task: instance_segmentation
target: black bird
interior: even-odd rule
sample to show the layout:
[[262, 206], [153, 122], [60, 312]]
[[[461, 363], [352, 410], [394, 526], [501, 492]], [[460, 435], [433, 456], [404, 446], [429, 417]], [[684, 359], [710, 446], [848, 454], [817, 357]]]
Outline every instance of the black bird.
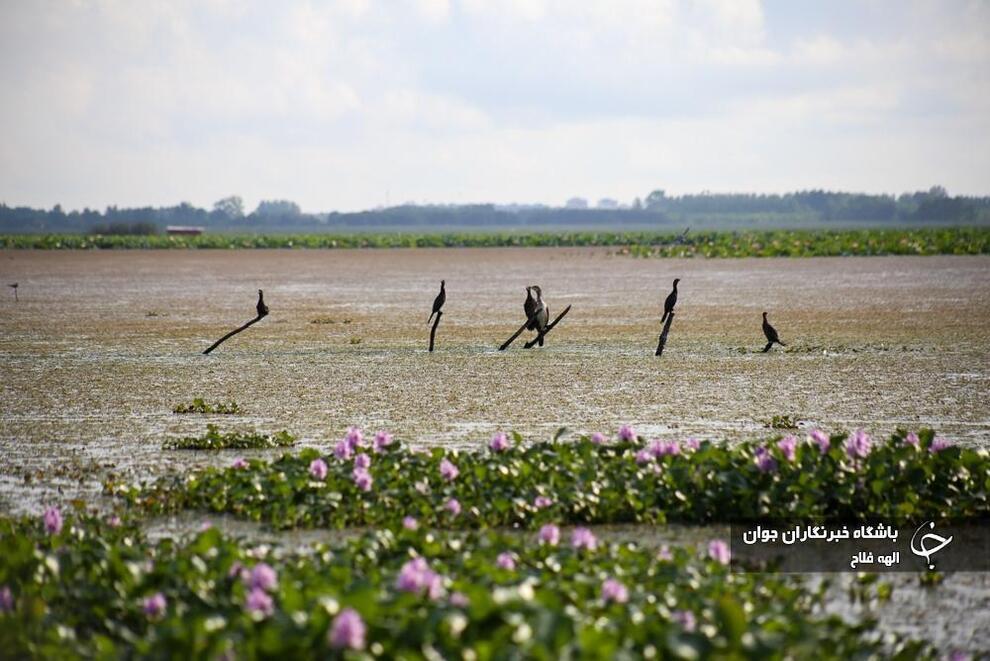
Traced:
[[768, 352], [774, 343], [780, 344], [782, 347], [787, 345], [779, 339], [779, 336], [776, 330], [767, 320], [767, 312], [763, 312], [763, 317], [762, 328], [765, 336], [768, 341], [763, 350], [764, 353]]
[[18, 288], [19, 284], [17, 283], [13, 283], [8, 285], [10, 287], [14, 290], [15, 298], [15, 302], [19, 301], [18, 300]]
[[673, 312], [676, 304], [678, 295], [677, 286], [680, 278], [675, 278], [673, 281], [673, 289], [666, 299], [664, 305], [664, 312], [660, 321], [661, 323], [665, 322], [669, 314]]
[[429, 325], [435, 315], [439, 313], [444, 304], [446, 299], [445, 288], [445, 280], [441, 280], [441, 288], [433, 303], [432, 312], [427, 323]]
[[269, 312], [269, 308], [265, 303], [263, 299], [263, 292], [260, 288], [258, 291], [259, 297], [256, 307], [258, 317], [260, 318], [266, 316]]
[[[534, 285], [530, 287], [527, 287], [528, 297], [524, 308], [527, 313], [527, 318], [532, 320], [526, 328], [541, 333], [546, 329], [549, 321], [549, 307], [542, 298], [542, 292], [540, 286]], [[541, 337], [538, 342], [539, 346], [543, 346], [545, 340]], [[535, 298], [532, 296], [535, 292]]]

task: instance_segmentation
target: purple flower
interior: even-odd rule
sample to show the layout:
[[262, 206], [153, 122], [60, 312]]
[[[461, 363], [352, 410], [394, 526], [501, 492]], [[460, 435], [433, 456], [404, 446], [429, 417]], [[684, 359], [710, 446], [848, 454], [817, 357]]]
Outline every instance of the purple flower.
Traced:
[[262, 589], [256, 587], [251, 589], [245, 601], [245, 610], [252, 615], [260, 615], [263, 617], [270, 617], [274, 612], [274, 603], [272, 597]]
[[5, 585], [0, 588], [0, 613], [9, 613], [14, 611], [14, 600], [12, 592], [8, 586]]
[[160, 591], [144, 600], [143, 607], [144, 614], [150, 618], [156, 618], [160, 617], [164, 614], [167, 607], [167, 602], [165, 597]]
[[43, 518], [45, 530], [50, 534], [57, 534], [61, 532], [63, 525], [63, 520], [59, 509], [55, 506], [51, 506], [44, 511]]
[[770, 454], [766, 447], [761, 446], [756, 449], [755, 456], [755, 462], [759, 470], [764, 473], [775, 472], [777, 468], [777, 462]]
[[418, 523], [417, 519], [411, 516], [405, 516], [402, 523], [404, 529], [414, 531], [418, 529]]
[[932, 454], [937, 453], [949, 448], [953, 446], [951, 442], [941, 438], [935, 438], [932, 442], [929, 449]]
[[727, 543], [722, 540], [712, 540], [708, 546], [708, 554], [711, 558], [724, 565], [728, 565], [730, 561], [730, 549]]
[[694, 614], [690, 611], [681, 610], [672, 612], [671, 617], [672, 621], [680, 625], [684, 631], [691, 633], [696, 629], [696, 620]]
[[359, 490], [366, 492], [370, 491], [372, 489], [373, 479], [370, 473], [366, 470], [359, 468], [353, 470], [352, 479]]
[[369, 455], [365, 453], [360, 453], [355, 456], [354, 461], [354, 467], [358, 469], [366, 469], [370, 468], [371, 463], [371, 459]]
[[395, 587], [400, 591], [419, 594], [425, 593], [433, 600], [439, 599], [443, 593], [443, 578], [432, 570], [424, 558], [418, 557], [404, 563], [397, 577]]
[[668, 545], [662, 545], [657, 554], [657, 559], [661, 561], [669, 561], [673, 558], [672, 554]]
[[334, 454], [338, 459], [345, 460], [349, 460], [353, 454], [353, 449], [345, 438], [336, 444], [334, 448]]
[[515, 558], [510, 552], [502, 552], [497, 556], [496, 565], [500, 569], [512, 571], [516, 568]]
[[848, 457], [853, 459], [866, 457], [870, 454], [872, 447], [872, 442], [869, 436], [862, 430], [856, 430], [847, 440], [845, 446], [845, 450]]
[[248, 463], [246, 459], [242, 457], [239, 457], [233, 461], [232, 466], [233, 469], [239, 470], [248, 468]]
[[636, 452], [635, 457], [635, 462], [640, 465], [652, 462], [653, 460], [653, 454], [649, 448], [643, 448]]
[[254, 566], [249, 577], [249, 586], [253, 589], [259, 589], [268, 592], [274, 590], [277, 586], [277, 573], [271, 566], [266, 563], [262, 562]]
[[511, 443], [505, 433], [499, 432], [493, 436], [489, 444], [489, 447], [493, 452], [498, 453], [504, 452], [511, 448]]
[[828, 435], [821, 430], [816, 429], [809, 433], [809, 436], [812, 442], [816, 443], [822, 455], [826, 454], [830, 447], [830, 439]]
[[555, 546], [559, 543], [560, 535], [560, 529], [555, 525], [551, 524], [547, 524], [542, 526], [538, 534], [538, 538], [540, 542]]
[[454, 516], [460, 515], [461, 510], [461, 505], [458, 500], [454, 498], [451, 498], [445, 503], [444, 508]]
[[121, 519], [118, 515], [114, 514], [107, 518], [107, 525], [111, 528], [118, 528], [122, 523]]
[[534, 498], [534, 506], [538, 509], [543, 509], [552, 506], [554, 501], [550, 498], [546, 496], [541, 495]]
[[441, 476], [448, 481], [453, 481], [459, 475], [459, 471], [456, 465], [449, 461], [449, 460], [445, 458], [441, 461], [439, 469]]
[[777, 446], [788, 462], [794, 462], [796, 456], [797, 438], [792, 435], [788, 435], [778, 441]]
[[597, 540], [593, 533], [588, 528], [580, 527], [573, 530], [571, 538], [571, 544], [573, 548], [578, 550], [585, 549], [591, 551], [597, 549]]
[[246, 573], [240, 561], [235, 561], [231, 566], [227, 573], [228, 578], [234, 578], [240, 575], [244, 581], [249, 581], [249, 574]]
[[328, 636], [329, 645], [335, 649], [346, 649], [361, 650], [365, 647], [366, 626], [360, 615], [354, 610], [350, 608], [345, 608], [333, 620]]
[[973, 658], [969, 653], [959, 650], [953, 650], [948, 657], [949, 661], [969, 661]]
[[692, 451], [697, 451], [700, 447], [700, 443], [697, 439], [693, 438], [689, 438], [685, 443], [685, 447]]
[[913, 446], [916, 448], [920, 447], [920, 440], [918, 436], [915, 432], [910, 432], [904, 439], [904, 444]]
[[607, 439], [605, 435], [600, 432], [596, 432], [591, 435], [590, 439], [593, 444], [598, 445], [602, 445], [606, 443]]
[[311, 476], [319, 480], [323, 480], [326, 478], [328, 471], [328, 467], [325, 461], [321, 458], [317, 458], [310, 463], [309, 468], [309, 472]]
[[628, 602], [628, 590], [621, 582], [613, 578], [609, 578], [604, 581], [601, 587], [601, 591], [602, 599], [607, 603], [611, 602], [620, 604]]
[[392, 435], [385, 431], [380, 430], [375, 434], [374, 447], [374, 451], [378, 453], [382, 452], [393, 443], [393, 439]]
[[352, 451], [354, 451], [361, 447], [363, 442], [363, 436], [360, 428], [352, 426], [350, 427], [345, 436], [345, 440]]
[[449, 601], [451, 605], [459, 608], [465, 608], [469, 606], [470, 602], [469, 598], [465, 594], [461, 592], [454, 592], [449, 596]]
[[619, 430], [618, 435], [621, 441], [632, 441], [636, 439], [636, 434], [633, 428], [629, 425], [622, 425]]

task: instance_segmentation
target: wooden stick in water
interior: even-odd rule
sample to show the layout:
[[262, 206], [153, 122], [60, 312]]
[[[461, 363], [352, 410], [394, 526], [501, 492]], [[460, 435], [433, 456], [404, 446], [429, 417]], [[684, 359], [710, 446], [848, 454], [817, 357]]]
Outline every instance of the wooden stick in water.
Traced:
[[655, 356], [660, 357], [665, 347], [668, 335], [675, 312], [670, 312], [665, 323], [659, 338]]
[[572, 305], [568, 305], [549, 325], [532, 340], [528, 342], [524, 345], [524, 348], [529, 349], [539, 342], [540, 339], [545, 337], [562, 318], [568, 313]]
[[434, 322], [430, 333], [429, 348], [429, 352], [433, 352], [434, 346], [435, 336], [440, 319], [442, 315], [442, 311], [437, 311]]
[[226, 334], [203, 352], [204, 355], [208, 355], [222, 343], [231, 337], [241, 332], [264, 318], [265, 315], [260, 315], [238, 328]]

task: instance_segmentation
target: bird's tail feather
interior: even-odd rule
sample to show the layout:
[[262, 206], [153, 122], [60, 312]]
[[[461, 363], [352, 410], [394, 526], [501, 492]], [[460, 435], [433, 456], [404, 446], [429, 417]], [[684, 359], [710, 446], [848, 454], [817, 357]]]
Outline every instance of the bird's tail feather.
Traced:
[[661, 324], [665, 322], [667, 317], [669, 313], [665, 311], [660, 320], [660, 322]]
[[435, 312], [433, 312], [428, 319], [427, 324], [428, 325], [429, 325], [433, 318], [435, 314]]

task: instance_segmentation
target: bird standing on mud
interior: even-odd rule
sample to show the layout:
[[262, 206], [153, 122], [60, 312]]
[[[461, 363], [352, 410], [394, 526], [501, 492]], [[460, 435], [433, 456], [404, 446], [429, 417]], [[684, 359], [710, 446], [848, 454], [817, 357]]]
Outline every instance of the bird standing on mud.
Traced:
[[768, 342], [762, 351], [764, 353], [768, 352], [774, 343], [780, 344], [782, 347], [787, 345], [779, 339], [779, 336], [775, 328], [768, 322], [767, 317], [768, 313], [764, 311], [762, 314], [763, 315], [762, 328], [765, 336]]
[[667, 318], [674, 310], [677, 300], [678, 295], [677, 286], [679, 282], [679, 278], [675, 278], [673, 281], [673, 289], [666, 299], [664, 305], [664, 312], [660, 321], [661, 323], [665, 322]]
[[432, 311], [427, 323], [429, 325], [435, 315], [439, 314], [446, 300], [445, 287], [445, 280], [441, 280], [441, 285], [440, 290], [433, 303]]
[[259, 289], [258, 291], [259, 297], [256, 307], [258, 319], [269, 314], [269, 308], [265, 303], [263, 299], [263, 290]]
[[[527, 293], [527, 298], [524, 304], [524, 311], [529, 322], [526, 327], [527, 330], [534, 330], [538, 333], [544, 332], [549, 322], [549, 307], [542, 298], [542, 292], [539, 286], [534, 285], [526, 287]], [[539, 346], [543, 346], [545, 340], [541, 337], [538, 342]]]

